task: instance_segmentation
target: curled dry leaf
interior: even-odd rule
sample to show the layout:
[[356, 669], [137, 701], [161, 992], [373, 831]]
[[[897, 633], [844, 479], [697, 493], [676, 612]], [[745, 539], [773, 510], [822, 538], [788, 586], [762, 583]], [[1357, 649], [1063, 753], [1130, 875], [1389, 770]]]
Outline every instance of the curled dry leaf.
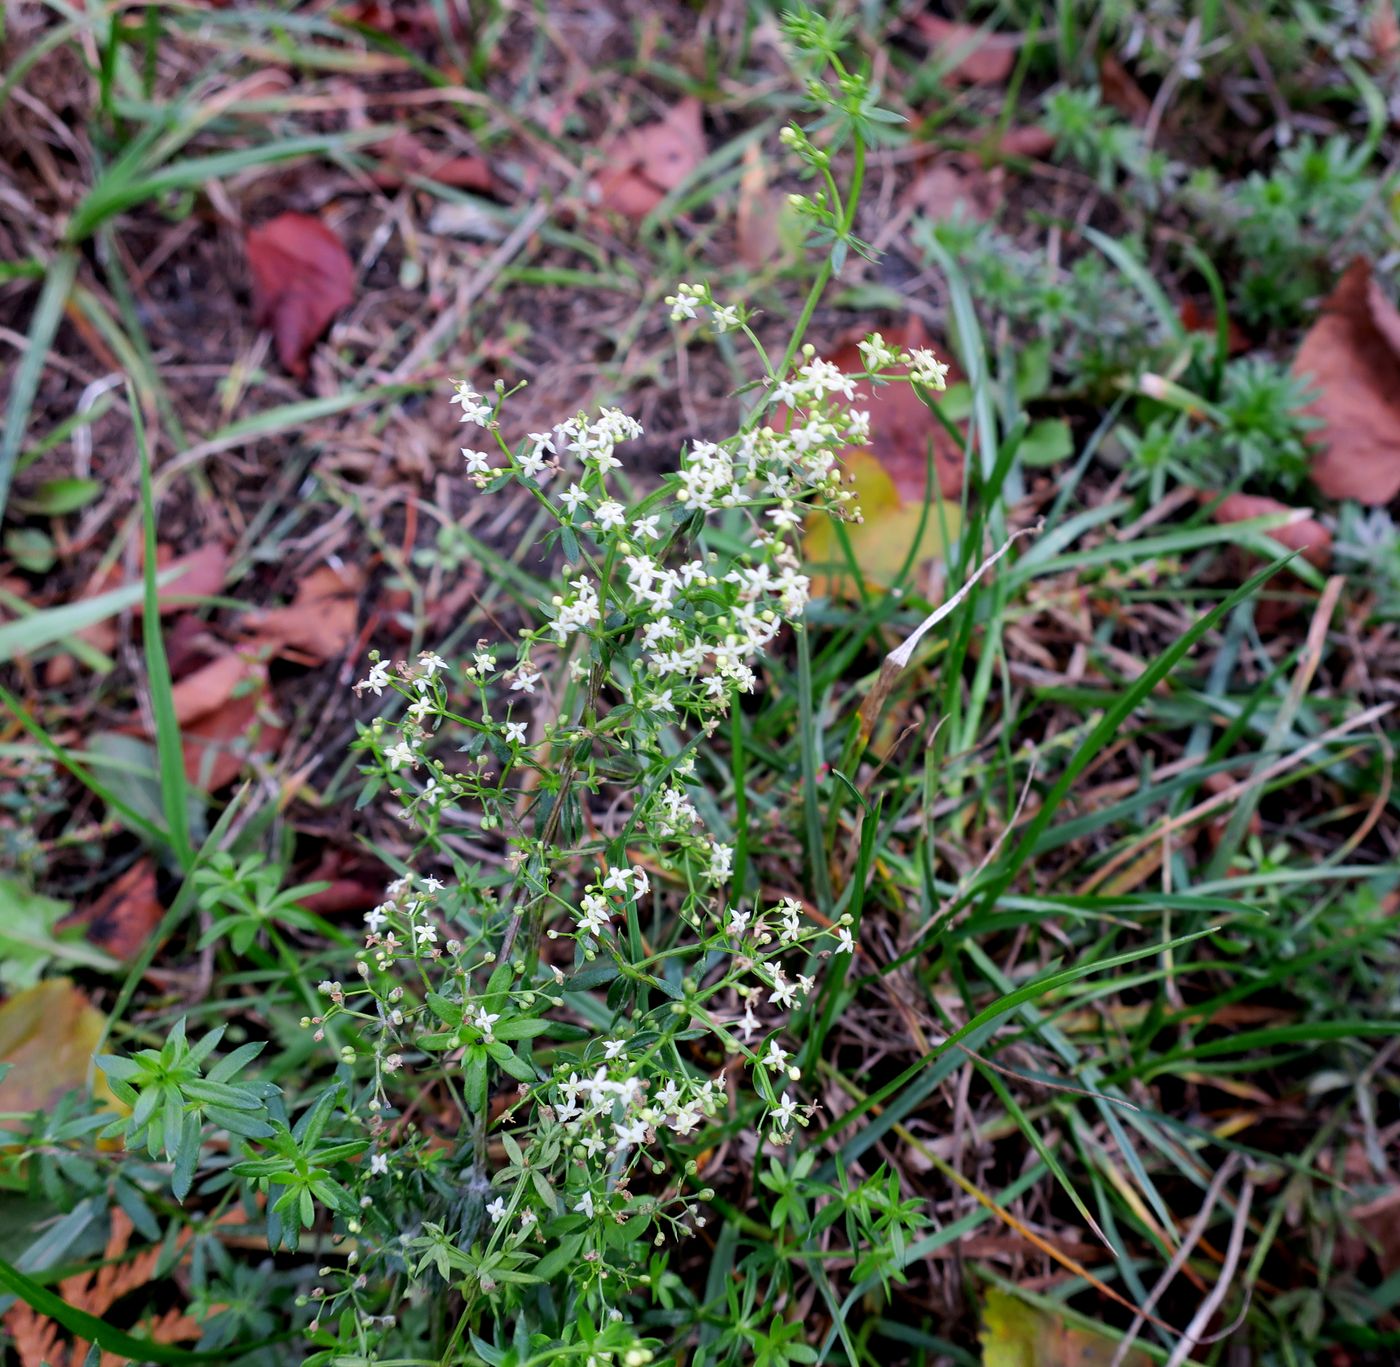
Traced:
[[1006, 80], [1011, 72], [1020, 40], [1016, 35], [988, 32], [982, 28], [949, 20], [932, 14], [919, 14], [913, 21], [940, 61], [952, 61], [947, 74], [953, 82], [968, 85], [997, 84]]
[[[1235, 492], [1220, 500], [1212, 512], [1214, 520], [1222, 524], [1245, 521], [1270, 515], [1287, 514], [1291, 516], [1290, 523], [1270, 530], [1264, 534], [1288, 550], [1301, 551], [1305, 559], [1319, 568], [1325, 568], [1330, 561], [1332, 535], [1308, 509], [1293, 508], [1272, 498]], [[1214, 495], [1202, 493], [1197, 496], [1203, 502], [1213, 499]]]
[[595, 180], [595, 189], [602, 207], [639, 222], [657, 207], [669, 192], [683, 183], [705, 157], [707, 149], [702, 124], [702, 107], [698, 98], [691, 96], [680, 101], [662, 120], [625, 131], [608, 148], [608, 167]]
[[1400, 313], [1374, 280], [1368, 262], [1358, 259], [1345, 273], [1300, 346], [1293, 367], [1295, 373], [1309, 378], [1318, 394], [1307, 410], [1322, 423], [1314, 438], [1320, 448], [1311, 473], [1320, 493], [1335, 499], [1355, 499], [1370, 505], [1386, 504], [1400, 492]]
[[248, 231], [245, 245], [252, 273], [256, 325], [272, 330], [281, 364], [299, 380], [308, 374], [307, 355], [337, 313], [353, 300], [354, 265], [338, 235], [317, 217], [299, 213], [285, 213]]
[[151, 859], [141, 859], [127, 870], [89, 905], [75, 910], [58, 923], [57, 930], [80, 928], [89, 943], [99, 947], [118, 960], [130, 961], [143, 949], [164, 915], [164, 909], [157, 896], [156, 873]]
[[336, 568], [325, 564], [311, 572], [299, 585], [292, 605], [251, 614], [245, 620], [251, 643], [290, 660], [314, 666], [342, 656], [354, 640], [358, 624], [359, 598], [364, 583], [363, 572], [353, 564]]

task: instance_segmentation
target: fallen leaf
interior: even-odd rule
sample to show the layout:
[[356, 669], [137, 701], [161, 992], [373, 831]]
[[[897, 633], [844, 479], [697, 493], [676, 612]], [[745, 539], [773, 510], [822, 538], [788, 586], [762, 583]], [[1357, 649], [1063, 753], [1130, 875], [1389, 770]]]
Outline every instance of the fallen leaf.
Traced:
[[353, 564], [337, 568], [325, 564], [312, 571], [300, 584], [291, 605], [250, 614], [243, 624], [251, 631], [251, 642], [278, 655], [307, 665], [317, 665], [342, 656], [354, 640], [358, 626], [359, 598], [364, 582], [363, 572]]
[[1313, 481], [1324, 497], [1356, 500], [1369, 505], [1386, 504], [1400, 492], [1400, 314], [1372, 278], [1369, 264], [1359, 258], [1345, 273], [1299, 348], [1293, 367], [1295, 374], [1309, 378], [1318, 395], [1307, 411], [1321, 420], [1314, 439], [1321, 448], [1312, 468]]
[[[982, 1327], [979, 1338], [983, 1348], [983, 1367], [1109, 1367], [1120, 1345], [1116, 1339], [1090, 1329], [1072, 1326], [1066, 1319], [1037, 1308], [1016, 1297], [989, 1286], [985, 1293], [982, 1308]], [[1144, 1351], [1130, 1347], [1121, 1359], [1122, 1367], [1150, 1367], [1152, 1360]]]
[[779, 229], [783, 199], [770, 188], [767, 164], [759, 144], [751, 142], [745, 151], [743, 162], [744, 167], [739, 186], [735, 225], [736, 243], [739, 259], [750, 270], [759, 269], [778, 257], [783, 249]]
[[989, 32], [981, 28], [925, 13], [915, 17], [914, 22], [941, 61], [951, 61], [947, 74], [950, 80], [965, 85], [995, 84], [1006, 80], [1011, 72], [1020, 40], [1016, 35]]
[[1121, 62], [1108, 51], [1099, 57], [1099, 74], [1101, 91], [1106, 102], [1140, 128], [1146, 123], [1151, 110], [1151, 102]]
[[[219, 593], [225, 585], [229, 564], [229, 552], [219, 543], [209, 543], [182, 556], [173, 557], [168, 546], [157, 547], [157, 565], [163, 571], [176, 571], [171, 579], [158, 587], [157, 594], [160, 615], [164, 617], [185, 609], [189, 600], [209, 597]], [[120, 640], [117, 619], [108, 618], [76, 633], [77, 637], [105, 654], [110, 654]], [[94, 597], [130, 582], [116, 566], [93, 576], [73, 601]], [[61, 686], [74, 676], [77, 663], [71, 654], [64, 652], [50, 658], [45, 667], [45, 680], [51, 686]], [[131, 610], [138, 619], [144, 612], [144, 601], [138, 601]]]
[[[1301, 551], [1305, 559], [1319, 568], [1325, 568], [1331, 559], [1332, 534], [1306, 509], [1294, 508], [1268, 497], [1235, 492], [1220, 500], [1211, 513], [1216, 523], [1227, 524], [1278, 514], [1290, 514], [1292, 521], [1263, 534], [1288, 550]], [[1202, 491], [1197, 497], [1203, 504], [1216, 496]]]
[[[948, 540], [956, 536], [961, 526], [961, 508], [957, 502], [931, 502], [926, 511], [922, 503], [903, 500], [881, 461], [869, 451], [860, 448], [847, 454], [842, 461], [847, 483], [855, 490], [862, 521], [845, 524], [845, 534], [866, 586], [883, 589], [893, 586], [907, 565], [911, 576], [925, 563], [944, 554]], [[831, 516], [817, 511], [806, 521], [802, 556], [812, 572], [814, 594], [852, 593], [849, 567]]]
[[269, 709], [265, 688], [231, 697], [219, 708], [203, 715], [180, 729], [186, 778], [192, 785], [211, 793], [238, 778], [251, 759], [267, 759], [277, 754], [286, 738], [286, 729]]
[[98, 946], [118, 960], [129, 961], [142, 951], [164, 915], [164, 909], [156, 894], [156, 871], [151, 859], [141, 859], [127, 870], [89, 905], [75, 910], [58, 923], [58, 931], [80, 930], [88, 943]]
[[223, 707], [238, 690], [253, 691], [267, 683], [265, 666], [230, 651], [195, 669], [173, 685], [172, 698], [176, 719], [184, 726]]
[[370, 150], [381, 160], [370, 177], [380, 188], [394, 188], [416, 178], [456, 188], [478, 191], [483, 194], [493, 194], [497, 188], [495, 178], [487, 162], [479, 156], [434, 152], [411, 131], [402, 128]]
[[988, 172], [971, 156], [956, 153], [940, 157], [919, 174], [912, 183], [907, 194], [908, 201], [931, 219], [942, 221], [962, 216], [966, 220], [985, 222], [993, 217], [1002, 199], [1000, 180], [1003, 173], [999, 170]]
[[[105, 1029], [106, 1018], [68, 978], [47, 979], [12, 996], [0, 1006], [0, 1062], [11, 1066], [0, 1080], [0, 1112], [24, 1113], [51, 1108], [68, 1092], [87, 1088], [91, 1057]], [[94, 1095], [108, 1105], [116, 1105], [100, 1071], [94, 1079]]]
[[1055, 136], [1044, 128], [1036, 125], [1009, 128], [999, 138], [996, 145], [999, 155], [1006, 157], [1022, 157], [1030, 159], [1044, 158], [1052, 152], [1056, 144]]
[[1384, 69], [1393, 66], [1400, 51], [1400, 16], [1397, 12], [1394, 0], [1373, 0], [1369, 26], [1369, 38], [1373, 53], [1379, 65]]
[[[1215, 335], [1217, 331], [1217, 319], [1215, 311], [1204, 311], [1195, 300], [1188, 298], [1181, 305], [1177, 313], [1182, 324], [1188, 331]], [[1227, 355], [1234, 356], [1245, 353], [1252, 349], [1253, 343], [1247, 333], [1232, 319], [1227, 318]]]
[[[867, 383], [861, 386], [862, 401], [857, 405], [870, 411], [871, 449], [890, 476], [902, 500], [922, 504], [927, 486], [927, 449], [932, 446], [939, 491], [944, 499], [957, 500], [962, 492], [964, 459], [961, 445], [948, 433], [909, 384], [893, 383], [874, 389]], [[889, 336], [890, 343], [908, 349], [929, 346], [929, 337], [916, 314], [898, 333]], [[854, 372], [865, 369], [856, 337], [826, 358], [843, 371]], [[963, 378], [951, 363], [947, 382], [954, 385]], [[935, 348], [942, 360], [950, 360], [941, 348]]]
[[605, 208], [639, 222], [655, 209], [670, 191], [682, 184], [703, 160], [707, 151], [702, 122], [702, 107], [698, 98], [691, 96], [680, 101], [662, 120], [625, 131], [613, 142], [607, 153], [609, 167], [594, 181], [599, 203]]
[[354, 265], [339, 236], [317, 217], [299, 213], [286, 213], [247, 231], [245, 243], [252, 274], [256, 325], [272, 330], [281, 364], [294, 376], [303, 380], [308, 372], [307, 355], [337, 313], [353, 300]]

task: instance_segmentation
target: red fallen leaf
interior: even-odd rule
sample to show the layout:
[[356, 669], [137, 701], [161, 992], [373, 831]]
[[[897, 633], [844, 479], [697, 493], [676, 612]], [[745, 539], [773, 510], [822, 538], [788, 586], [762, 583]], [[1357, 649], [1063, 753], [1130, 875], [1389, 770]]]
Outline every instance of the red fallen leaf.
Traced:
[[233, 696], [219, 707], [181, 728], [184, 768], [191, 784], [211, 793], [238, 778], [251, 758], [269, 758], [278, 752], [286, 737], [286, 730], [264, 705], [267, 697], [265, 687]]
[[1314, 439], [1321, 449], [1311, 468], [1315, 485], [1326, 498], [1358, 500], [1369, 505], [1386, 504], [1400, 492], [1400, 314], [1372, 278], [1369, 263], [1358, 258], [1345, 273], [1302, 342], [1293, 365], [1294, 374], [1309, 377], [1319, 393], [1307, 411], [1322, 421]]
[[[1296, 509], [1271, 498], [1235, 492], [1221, 500], [1211, 514], [1218, 523], [1227, 524], [1275, 514], [1293, 514], [1293, 520], [1285, 525], [1268, 531], [1264, 534], [1289, 550], [1301, 551], [1305, 559], [1319, 568], [1325, 568], [1331, 557], [1332, 535], [1307, 509]], [[1208, 502], [1216, 496], [1202, 491], [1197, 496], [1201, 502]]]
[[329, 883], [328, 887], [300, 898], [299, 905], [321, 916], [368, 910], [383, 901], [383, 875], [374, 873], [341, 850], [329, 849], [324, 852], [316, 868], [300, 881]]
[[1054, 150], [1056, 139], [1048, 130], [1036, 125], [1009, 128], [998, 140], [997, 151], [1001, 156], [1034, 159], [1046, 157]]
[[967, 219], [986, 222], [994, 215], [1001, 201], [1001, 169], [989, 173], [970, 155], [953, 153], [940, 157], [919, 174], [909, 188], [908, 200], [930, 218], [941, 221], [956, 217], [960, 210]]
[[294, 376], [303, 380], [308, 373], [307, 356], [335, 315], [353, 300], [354, 266], [340, 238], [316, 216], [287, 212], [246, 232], [245, 245], [252, 273], [256, 325], [272, 329], [280, 362]]
[[947, 73], [950, 80], [963, 85], [996, 84], [1006, 80], [1011, 72], [1020, 40], [1016, 35], [987, 32], [980, 28], [929, 14], [915, 16], [914, 23], [941, 58], [952, 58], [952, 64]]
[[[1179, 317], [1182, 324], [1188, 331], [1215, 334], [1217, 327], [1216, 313], [1203, 311], [1195, 300], [1187, 298], [1179, 307]], [[1248, 335], [1231, 319], [1227, 319], [1227, 355], [1234, 356], [1248, 352], [1253, 344]]]
[[481, 157], [448, 155], [432, 151], [410, 131], [403, 128], [372, 149], [383, 160], [371, 174], [373, 181], [382, 188], [394, 188], [415, 177], [457, 188], [492, 194], [496, 188], [495, 179], [488, 164]]
[[150, 859], [142, 859], [128, 869], [89, 906], [76, 910], [59, 922], [57, 930], [79, 927], [84, 928], [86, 940], [122, 961], [130, 961], [143, 949], [164, 915], [164, 909], [156, 894], [156, 871]]
[[1139, 127], [1145, 124], [1151, 111], [1151, 102], [1143, 92], [1127, 69], [1110, 53], [1106, 52], [1099, 57], [1099, 71], [1100, 85], [1105, 101]]
[[680, 101], [662, 120], [622, 132], [608, 150], [609, 167], [596, 178], [595, 187], [601, 206], [629, 218], [641, 220], [661, 203], [667, 193], [682, 184], [706, 156], [707, 148], [702, 125], [702, 105], [693, 95]]
[[270, 649], [274, 653], [305, 664], [316, 665], [341, 656], [354, 640], [358, 623], [359, 597], [364, 582], [363, 571], [349, 564], [338, 569], [327, 565], [316, 569], [300, 583], [292, 605], [251, 614], [245, 619], [253, 644]]
[[[209, 543], [185, 555], [171, 558], [170, 547], [157, 547], [157, 563], [162, 571], [176, 570], [171, 580], [158, 588], [157, 598], [161, 617], [184, 610], [190, 599], [212, 596], [222, 590], [227, 577], [229, 558], [227, 550], [217, 543]], [[78, 638], [109, 655], [118, 643], [118, 628], [115, 620], [109, 618], [74, 633]], [[65, 653], [53, 656], [46, 665], [45, 678], [49, 686], [61, 686], [73, 677], [77, 664], [71, 655]], [[78, 600], [96, 596], [128, 581], [120, 570], [114, 567], [105, 574], [94, 576], [77, 596]], [[133, 611], [138, 618], [145, 612], [144, 601], [134, 604]]]
[[1393, 0], [1374, 0], [1369, 28], [1369, 38], [1376, 61], [1383, 69], [1393, 66], [1400, 53], [1400, 17], [1397, 13]]
[[[956, 500], [961, 494], [964, 479], [962, 447], [953, 440], [908, 383], [893, 383], [874, 389], [866, 382], [859, 391], [865, 398], [855, 406], [870, 410], [871, 449], [891, 479], [904, 502], [923, 503], [927, 489], [927, 447], [932, 442], [935, 471], [941, 496]], [[921, 321], [915, 314], [898, 334], [889, 334], [887, 341], [904, 348], [926, 347], [930, 343]], [[865, 369], [858, 347], [859, 338], [854, 338], [826, 358], [847, 373]], [[948, 383], [957, 383], [963, 378], [944, 351], [936, 348], [940, 359], [949, 361]]]
[[172, 698], [175, 714], [182, 727], [221, 708], [239, 692], [255, 691], [266, 686], [266, 666], [231, 652], [216, 658], [188, 674], [173, 685]]

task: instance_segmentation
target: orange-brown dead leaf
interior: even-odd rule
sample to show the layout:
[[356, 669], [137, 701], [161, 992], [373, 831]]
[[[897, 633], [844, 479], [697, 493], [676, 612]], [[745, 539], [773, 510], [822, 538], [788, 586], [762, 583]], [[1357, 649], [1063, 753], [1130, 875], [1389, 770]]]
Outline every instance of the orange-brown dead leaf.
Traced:
[[81, 926], [88, 942], [104, 950], [118, 960], [130, 961], [143, 949], [163, 917], [164, 909], [157, 896], [156, 871], [151, 859], [143, 858], [129, 868], [88, 906], [78, 908], [58, 923], [57, 931]]
[[409, 130], [401, 128], [383, 142], [375, 145], [372, 150], [380, 159], [379, 165], [370, 173], [374, 183], [382, 188], [396, 188], [414, 177], [457, 188], [471, 190], [490, 195], [496, 191], [496, 180], [487, 162], [479, 156], [434, 152]]
[[250, 614], [244, 621], [252, 643], [280, 656], [309, 665], [321, 664], [341, 656], [355, 640], [359, 611], [359, 598], [364, 582], [363, 571], [351, 564], [337, 568], [325, 564], [312, 571], [300, 584], [291, 605]]
[[[1305, 559], [1319, 568], [1325, 568], [1330, 561], [1332, 541], [1332, 535], [1308, 510], [1293, 508], [1272, 498], [1235, 492], [1222, 499], [1214, 509], [1212, 515], [1217, 523], [1226, 524], [1277, 514], [1291, 514], [1294, 519], [1285, 525], [1268, 531], [1264, 534], [1287, 549], [1302, 552]], [[1214, 496], [1202, 494], [1201, 499], [1205, 501]]]
[[1139, 127], [1146, 123], [1151, 109], [1151, 102], [1128, 71], [1118, 59], [1110, 53], [1106, 52], [1099, 57], [1099, 71], [1100, 85], [1105, 101]]
[[670, 191], [681, 185], [705, 157], [707, 149], [702, 122], [702, 107], [698, 98], [691, 96], [682, 99], [662, 120], [624, 131], [608, 148], [608, 167], [595, 179], [597, 197], [604, 208], [638, 221], [654, 210]]
[[255, 323], [272, 331], [281, 364], [294, 376], [303, 380], [308, 373], [307, 354], [337, 314], [353, 300], [354, 265], [339, 236], [316, 216], [286, 212], [246, 232], [245, 244], [253, 279]]
[[947, 75], [956, 83], [968, 85], [997, 84], [1009, 78], [1020, 39], [1012, 34], [989, 33], [975, 26], [961, 23], [930, 14], [920, 14], [914, 18], [914, 23], [940, 59], [953, 59]]
[[1322, 421], [1315, 438], [1321, 449], [1313, 464], [1313, 480], [1320, 492], [1329, 498], [1358, 500], [1369, 505], [1386, 504], [1400, 492], [1400, 314], [1373, 279], [1368, 262], [1358, 259], [1345, 273], [1298, 349], [1293, 372], [1310, 378], [1318, 393], [1308, 411]]
[[[1179, 306], [1178, 315], [1183, 326], [1189, 331], [1214, 335], [1217, 330], [1217, 320], [1215, 312], [1203, 310], [1195, 300], [1188, 298]], [[1233, 356], [1248, 352], [1253, 344], [1250, 338], [1234, 320], [1227, 318], [1227, 354]]]
[[996, 148], [999, 155], [1005, 157], [1021, 157], [1031, 159], [1044, 158], [1052, 152], [1055, 146], [1055, 137], [1048, 130], [1036, 124], [1009, 128], [997, 139]]

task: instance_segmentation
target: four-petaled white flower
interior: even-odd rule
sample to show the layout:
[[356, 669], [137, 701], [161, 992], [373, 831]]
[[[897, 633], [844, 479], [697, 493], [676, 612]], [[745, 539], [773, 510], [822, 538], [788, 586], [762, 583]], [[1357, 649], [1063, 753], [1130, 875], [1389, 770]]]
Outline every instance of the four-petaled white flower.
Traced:
[[855, 945], [852, 933], [849, 928], [842, 926], [837, 929], [836, 934], [838, 943], [835, 952], [853, 954]]
[[534, 694], [536, 685], [542, 676], [527, 663], [523, 663], [517, 668], [514, 680], [510, 686], [512, 691], [523, 691], [530, 694]]
[[595, 511], [594, 515], [600, 527], [606, 530], [624, 526], [626, 518], [626, 511], [623, 505], [613, 500], [605, 500], [599, 504]]
[[560, 502], [564, 505], [571, 516], [575, 515], [579, 506], [587, 503], [588, 496], [577, 483], [573, 483], [560, 497]]
[[525, 723], [513, 722], [506, 722], [504, 728], [505, 739], [509, 743], [526, 744], [527, 730]]
[[370, 1169], [371, 1175], [387, 1175], [389, 1171], [388, 1155], [381, 1153], [374, 1153], [370, 1159]]
[[776, 1039], [772, 1039], [767, 1052], [762, 1058], [762, 1062], [771, 1067], [781, 1070], [787, 1069], [788, 1053], [781, 1048]]
[[494, 1223], [498, 1223], [505, 1218], [507, 1211], [506, 1201], [499, 1196], [485, 1206], [486, 1213]]
[[800, 1107], [799, 1103], [792, 1098], [789, 1092], [785, 1090], [782, 1095], [781, 1103], [772, 1111], [772, 1117], [781, 1128], [787, 1129]]
[[480, 1031], [485, 1041], [489, 1043], [494, 1040], [493, 1027], [495, 1023], [501, 1019], [500, 1013], [488, 1013], [484, 1007], [478, 1007], [471, 1019], [472, 1024]]
[[578, 1202], [573, 1207], [574, 1211], [583, 1213], [587, 1217], [591, 1219], [594, 1215], [594, 1203], [592, 1193], [585, 1191]]

